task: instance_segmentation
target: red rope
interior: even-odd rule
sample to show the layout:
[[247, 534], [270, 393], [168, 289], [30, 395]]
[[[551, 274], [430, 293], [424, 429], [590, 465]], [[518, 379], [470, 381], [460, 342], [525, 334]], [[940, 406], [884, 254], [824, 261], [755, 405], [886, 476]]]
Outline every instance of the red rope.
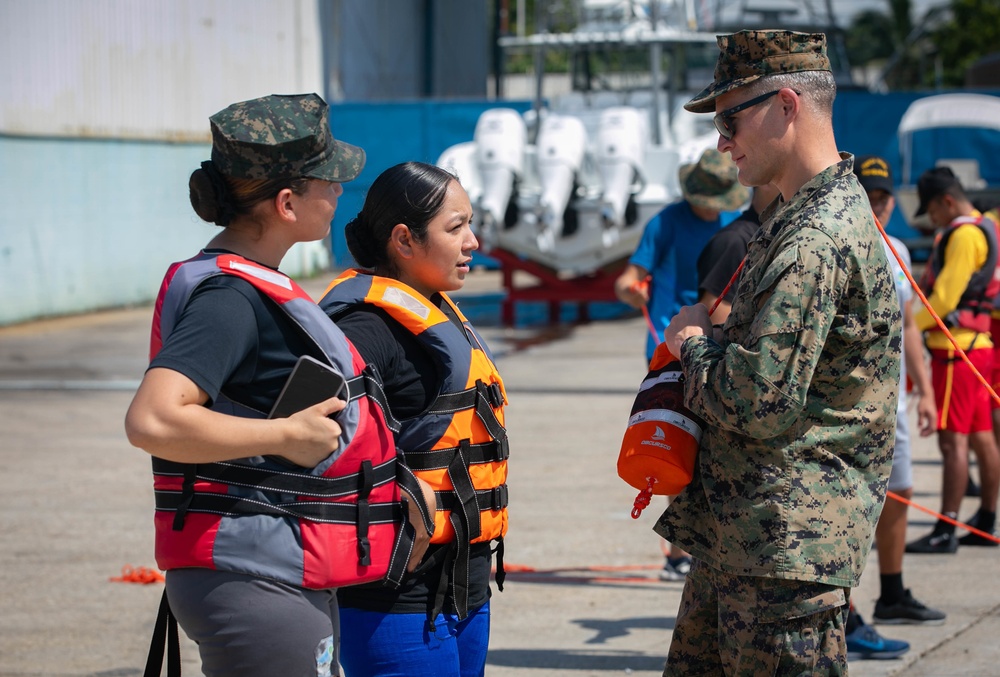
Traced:
[[653, 493], [653, 488], [658, 479], [651, 477], [647, 477], [647, 487], [640, 491], [634, 502], [634, 506], [631, 512], [632, 519], [638, 519], [645, 508], [649, 506]]

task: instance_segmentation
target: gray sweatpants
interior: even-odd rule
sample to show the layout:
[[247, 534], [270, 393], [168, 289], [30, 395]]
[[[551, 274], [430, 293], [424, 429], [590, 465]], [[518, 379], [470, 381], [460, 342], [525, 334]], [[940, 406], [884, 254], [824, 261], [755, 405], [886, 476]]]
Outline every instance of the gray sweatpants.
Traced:
[[171, 610], [184, 632], [199, 645], [203, 673], [208, 677], [334, 677], [339, 675], [338, 649], [340, 640], [339, 615], [335, 590], [309, 590], [270, 580], [239, 574], [201, 569], [176, 569], [166, 573], [166, 590]]

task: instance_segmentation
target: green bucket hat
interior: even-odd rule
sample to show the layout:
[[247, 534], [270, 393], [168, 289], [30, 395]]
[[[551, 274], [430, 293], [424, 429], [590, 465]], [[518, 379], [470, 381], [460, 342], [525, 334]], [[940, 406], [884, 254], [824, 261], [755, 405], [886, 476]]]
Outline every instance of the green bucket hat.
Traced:
[[221, 174], [236, 178], [261, 179], [309, 177], [334, 182], [347, 182], [359, 176], [365, 162], [365, 152], [360, 148], [334, 139], [329, 128], [327, 103], [315, 93], [296, 95], [273, 95], [234, 104], [210, 117], [210, 124], [213, 138], [212, 161]]
[[749, 190], [738, 181], [738, 168], [728, 155], [711, 148], [704, 151], [697, 163], [685, 165], [679, 171], [679, 179], [684, 199], [693, 205], [719, 211], [728, 211], [737, 209], [749, 199]]
[[804, 33], [781, 30], [745, 30], [733, 34], [716, 36], [720, 51], [712, 83], [684, 106], [686, 110], [697, 113], [715, 112], [715, 98], [724, 93], [747, 85], [763, 76], [806, 71], [831, 71], [826, 49], [826, 36], [822, 33]]

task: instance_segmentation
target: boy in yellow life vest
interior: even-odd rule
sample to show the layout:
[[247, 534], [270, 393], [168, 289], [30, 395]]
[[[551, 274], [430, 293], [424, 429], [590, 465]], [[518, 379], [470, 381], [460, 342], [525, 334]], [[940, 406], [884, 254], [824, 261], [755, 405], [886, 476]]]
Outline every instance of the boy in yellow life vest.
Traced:
[[[959, 345], [979, 372], [989, 379], [993, 371], [993, 344], [990, 333], [993, 304], [1000, 287], [998, 276], [998, 241], [996, 225], [973, 207], [957, 178], [948, 167], [939, 167], [926, 171], [918, 180], [919, 207], [916, 216], [927, 214], [931, 222], [939, 231], [928, 265], [923, 286], [933, 311], [943, 319]], [[990, 534], [995, 528], [997, 494], [1000, 483], [1000, 453], [994, 438], [990, 398], [967, 364], [962, 361], [927, 309], [920, 309], [915, 316], [916, 325], [926, 333], [926, 342], [932, 356], [932, 380], [938, 413], [938, 441], [943, 460], [942, 497], [941, 514], [956, 520], [968, 478], [968, 456], [970, 445], [976, 456], [981, 474], [981, 508], [969, 523]], [[954, 553], [960, 545], [995, 546], [995, 542], [973, 533], [957, 539], [954, 524], [939, 520], [928, 535], [906, 545], [907, 553]]]

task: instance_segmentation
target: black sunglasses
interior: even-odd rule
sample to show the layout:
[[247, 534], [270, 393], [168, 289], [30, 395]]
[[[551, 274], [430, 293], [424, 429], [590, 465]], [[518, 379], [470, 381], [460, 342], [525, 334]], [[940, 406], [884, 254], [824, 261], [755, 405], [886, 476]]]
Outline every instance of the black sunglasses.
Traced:
[[764, 94], [749, 100], [743, 103], [720, 112], [714, 116], [713, 121], [718, 132], [724, 139], [731, 140], [735, 133], [734, 121], [731, 117], [736, 113], [758, 104], [777, 94], [782, 90], [778, 89]]

